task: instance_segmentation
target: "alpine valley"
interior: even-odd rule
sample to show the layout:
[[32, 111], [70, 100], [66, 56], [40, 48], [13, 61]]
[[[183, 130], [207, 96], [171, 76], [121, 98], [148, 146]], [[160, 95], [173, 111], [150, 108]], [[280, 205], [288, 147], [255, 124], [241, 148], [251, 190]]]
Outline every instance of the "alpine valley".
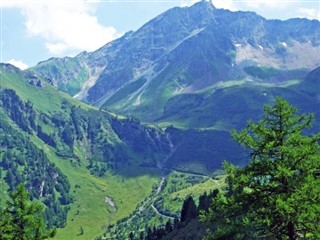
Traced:
[[[320, 21], [306, 19], [268, 20], [252, 12], [234, 12], [215, 8], [210, 2], [202, 1], [190, 7], [173, 8], [153, 19], [134, 32], [129, 32], [93, 52], [83, 52], [75, 57], [51, 58], [23, 71], [9, 64], [0, 64], [0, 170], [1, 192], [7, 193], [0, 199], [8, 199], [8, 193], [24, 182], [33, 200], [40, 200], [45, 206], [45, 218], [48, 228], [58, 227], [55, 239], [138, 239], [140, 233], [179, 217], [182, 204], [189, 195], [198, 200], [196, 204], [204, 203], [204, 194], [223, 187], [226, 179], [221, 170], [222, 161], [227, 160], [241, 167], [247, 163], [248, 155], [231, 137], [230, 130], [244, 128], [249, 119], [256, 121], [263, 116], [263, 105], [275, 102], [275, 97], [279, 96], [296, 106], [303, 112], [314, 113], [316, 119], [313, 131], [320, 131]], [[177, 232], [165, 239], [200, 239], [205, 230], [195, 219], [191, 226], [183, 226], [182, 233]], [[183, 238], [190, 228], [199, 234]]]

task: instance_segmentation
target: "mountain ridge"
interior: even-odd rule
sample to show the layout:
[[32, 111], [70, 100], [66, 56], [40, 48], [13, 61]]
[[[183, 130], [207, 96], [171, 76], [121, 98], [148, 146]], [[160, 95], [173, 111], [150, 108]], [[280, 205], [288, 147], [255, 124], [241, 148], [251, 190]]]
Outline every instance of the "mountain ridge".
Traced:
[[277, 84], [285, 79], [294, 80], [290, 71], [299, 71], [298, 78], [301, 82], [305, 74], [320, 65], [320, 21], [301, 19], [292, 19], [284, 21], [276, 20], [268, 20], [252, 12], [232, 12], [228, 10], [218, 9], [208, 2], [199, 2], [190, 7], [170, 9], [151, 20], [135, 32], [128, 32], [122, 37], [109, 43], [92, 53], [83, 52], [74, 58], [54, 59], [39, 64], [31, 70], [40, 76], [48, 79], [62, 90], [87, 103], [109, 109], [119, 114], [135, 116], [147, 122], [152, 122], [163, 117], [164, 111], [171, 99], [184, 94], [195, 93], [225, 82], [239, 81], [251, 81], [259, 83], [270, 82]]

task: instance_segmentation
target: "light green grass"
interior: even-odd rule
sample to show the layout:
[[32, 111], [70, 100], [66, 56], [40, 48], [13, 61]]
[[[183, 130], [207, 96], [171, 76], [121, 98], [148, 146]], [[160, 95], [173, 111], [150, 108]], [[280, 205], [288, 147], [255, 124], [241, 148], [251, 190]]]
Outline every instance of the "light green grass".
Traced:
[[[162, 210], [167, 211], [173, 214], [180, 213], [183, 202], [188, 196], [192, 196], [196, 203], [198, 203], [199, 196], [200, 196], [206, 192], [209, 193], [215, 189], [221, 189], [225, 184], [225, 176], [220, 176], [217, 178], [213, 179], [207, 176], [197, 175], [198, 174], [185, 173], [174, 171], [169, 175], [167, 179], [167, 183], [165, 187], [162, 191], [160, 196], [162, 204], [159, 204], [162, 206]], [[189, 180], [193, 178], [195, 181], [191, 184]]]
[[22, 73], [12, 73], [4, 71], [0, 68], [1, 72], [0, 75], [0, 87], [5, 88], [13, 89], [18, 94], [21, 99], [25, 101], [30, 100], [33, 104], [36, 109], [44, 112], [48, 113], [61, 110], [61, 102], [64, 98], [76, 106], [80, 106], [86, 109], [96, 109], [96, 108], [83, 103], [75, 99], [64, 93], [59, 91], [48, 83], [44, 81], [44, 87], [40, 87], [34, 86], [28, 83], [26, 79], [23, 77]]
[[225, 186], [225, 178], [222, 178], [218, 180], [214, 180], [214, 179], [209, 178], [203, 183], [197, 184], [195, 185], [170, 194], [170, 200], [175, 198], [186, 199], [186, 197], [190, 195], [199, 197], [201, 195], [205, 192], [209, 193], [211, 191], [215, 189], [221, 189], [221, 187]]
[[[66, 227], [58, 230], [55, 239], [59, 240], [80, 239], [93, 239], [104, 232], [109, 224], [113, 224], [118, 220], [127, 216], [137, 207], [138, 203], [150, 195], [154, 184], [159, 180], [159, 173], [153, 169], [132, 168], [121, 171], [116, 174], [112, 173], [108, 173], [105, 177], [101, 178], [91, 175], [84, 165], [80, 167], [73, 167], [69, 161], [65, 159], [59, 159], [48, 147], [47, 149], [44, 144], [44, 148], [50, 160], [54, 162], [59, 169], [67, 176], [71, 185], [71, 191], [75, 201], [71, 204]], [[106, 202], [106, 197], [111, 198], [115, 204], [114, 208]], [[83, 229], [83, 234], [79, 236], [81, 226]]]
[[58, 88], [65, 92], [66, 92], [72, 96], [76, 94], [80, 91], [82, 86], [86, 80], [90, 77], [89, 70], [81, 55], [75, 58], [71, 58], [67, 57], [62, 59], [52, 59], [40, 63], [36, 66], [31, 68], [32, 71], [39, 72], [47, 77], [55, 80]]

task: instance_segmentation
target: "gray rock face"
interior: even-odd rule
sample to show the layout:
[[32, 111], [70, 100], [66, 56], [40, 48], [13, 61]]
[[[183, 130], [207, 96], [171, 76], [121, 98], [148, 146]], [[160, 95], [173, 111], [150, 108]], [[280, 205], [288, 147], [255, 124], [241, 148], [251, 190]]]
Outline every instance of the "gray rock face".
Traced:
[[[231, 12], [227, 10], [217, 9], [209, 2], [202, 1], [190, 7], [171, 9], [150, 21], [135, 32], [129, 32], [120, 38], [91, 53], [82, 53], [71, 60], [59, 59], [52, 59], [38, 65], [33, 70], [40, 75], [52, 80], [61, 89], [73, 94], [78, 98], [91, 104], [109, 107], [114, 110], [122, 109], [124, 114], [129, 109], [147, 111], [151, 108], [162, 108], [165, 104], [155, 105], [149, 98], [152, 97], [160, 102], [182, 93], [190, 93], [207, 88], [218, 82], [232, 80], [252, 78], [244, 69], [249, 66], [260, 66], [272, 68], [289, 70], [296, 69], [313, 69], [320, 65], [320, 21], [303, 19], [293, 19], [285, 21], [273, 20], [267, 20], [252, 12]], [[132, 84], [142, 78], [147, 80], [142, 84]], [[69, 84], [69, 88], [63, 87]]]

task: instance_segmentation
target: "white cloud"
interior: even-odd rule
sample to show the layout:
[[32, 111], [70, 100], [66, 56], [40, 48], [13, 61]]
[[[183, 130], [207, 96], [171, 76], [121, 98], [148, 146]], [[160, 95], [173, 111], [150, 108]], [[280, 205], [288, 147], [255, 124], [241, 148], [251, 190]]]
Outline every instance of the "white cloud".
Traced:
[[250, 8], [259, 10], [267, 8], [272, 9], [281, 9], [285, 8], [290, 4], [294, 3], [297, 4], [296, 2], [284, 0], [262, 0], [264, 1], [258, 0], [249, 0], [244, 2], [246, 6]]
[[6, 63], [9, 63], [21, 69], [22, 70], [27, 69], [28, 67], [28, 65], [23, 62], [24, 61], [13, 59], [10, 60]]
[[219, 8], [228, 9], [232, 11], [237, 11], [238, 9], [232, 0], [211, 0], [213, 4], [216, 8]]
[[94, 16], [94, 2], [74, 0], [62, 1], [45, 1], [40, 1], [24, 3], [17, 1], [4, 1], [3, 7], [16, 7], [20, 8], [22, 13], [26, 20], [25, 24], [27, 35], [31, 37], [42, 37], [45, 41], [45, 46], [50, 53], [56, 55], [65, 54], [71, 51], [84, 51], [82, 50], [92, 51], [98, 48], [120, 36], [114, 27], [106, 27], [100, 24], [96, 16]]
[[[213, 5], [217, 8], [228, 9], [234, 11], [238, 10], [238, 9], [234, 3], [233, 0], [205, 0], [207, 1], [211, 1]], [[187, 7], [192, 5], [202, 0], [184, 0], [180, 2], [180, 6], [183, 7]]]
[[316, 19], [320, 21], [320, 10], [318, 10], [311, 8], [300, 8], [299, 10], [298, 8], [298, 12], [297, 10], [299, 16], [302, 17], [310, 19]]

